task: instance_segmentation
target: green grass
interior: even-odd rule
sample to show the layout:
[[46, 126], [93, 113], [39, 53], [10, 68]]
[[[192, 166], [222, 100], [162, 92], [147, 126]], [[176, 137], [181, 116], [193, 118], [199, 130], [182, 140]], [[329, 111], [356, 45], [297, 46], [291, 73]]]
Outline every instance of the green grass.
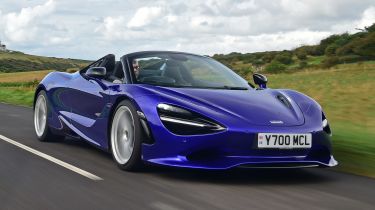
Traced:
[[[268, 75], [270, 88], [281, 88], [294, 89], [310, 96], [319, 102], [322, 106], [333, 130], [333, 145], [335, 158], [340, 162], [339, 166], [334, 169], [375, 178], [375, 68], [375, 63], [369, 62], [354, 64], [346, 64], [338, 65], [330, 69], [312, 69], [291, 73], [287, 73]], [[43, 72], [35, 72], [7, 74], [0, 74], [0, 101], [15, 104], [31, 106], [32, 103], [35, 85], [30, 78], [35, 78], [30, 75], [35, 74], [37, 78], [41, 78], [50, 71]]]
[[321, 64], [325, 57], [326, 56], [308, 56], [307, 61], [308, 64], [311, 65], [317, 65]]
[[33, 103], [34, 89], [28, 88], [8, 87], [0, 87], [0, 102], [3, 102], [13, 104], [22, 105], [31, 107]]
[[375, 134], [373, 130], [364, 128], [360, 126], [357, 126], [348, 122], [332, 122], [333, 130], [333, 144], [334, 154], [336, 158], [341, 164], [335, 169], [342, 171], [348, 172], [360, 175], [363, 175], [375, 178]]
[[33, 98], [35, 89], [40, 80], [42, 80], [47, 74], [51, 72], [49, 69], [44, 71], [19, 72], [13, 73], [0, 73], [0, 102], [10, 103], [11, 104], [22, 105], [31, 107], [33, 103]]

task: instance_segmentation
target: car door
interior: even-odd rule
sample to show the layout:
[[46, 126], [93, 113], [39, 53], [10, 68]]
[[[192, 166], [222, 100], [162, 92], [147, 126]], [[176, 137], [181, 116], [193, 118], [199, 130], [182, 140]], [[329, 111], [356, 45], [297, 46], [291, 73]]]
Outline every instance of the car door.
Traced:
[[[98, 79], [83, 77], [84, 72], [83, 72], [72, 80], [72, 85], [70, 91], [70, 104], [71, 108], [70, 121], [73, 131], [95, 145], [100, 146], [106, 145], [107, 134], [106, 132], [108, 115], [110, 106], [106, 106], [110, 101], [110, 91], [102, 81]], [[112, 68], [112, 65], [104, 65], [114, 61], [114, 55], [110, 55], [103, 58], [103, 60], [95, 66], [100, 66]]]

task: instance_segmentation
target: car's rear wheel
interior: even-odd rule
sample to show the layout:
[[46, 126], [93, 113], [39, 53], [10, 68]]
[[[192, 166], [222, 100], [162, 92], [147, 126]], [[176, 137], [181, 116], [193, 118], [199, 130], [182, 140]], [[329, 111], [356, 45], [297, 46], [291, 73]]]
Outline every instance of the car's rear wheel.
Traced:
[[48, 125], [48, 109], [46, 92], [42, 90], [38, 93], [34, 107], [34, 125], [35, 131], [37, 138], [41, 141], [49, 141], [60, 140], [64, 138], [64, 136], [56, 135], [52, 133]]
[[140, 121], [137, 115], [136, 109], [130, 101], [124, 100], [118, 104], [115, 110], [112, 120], [110, 134], [110, 141], [111, 151], [114, 159], [119, 167], [124, 170], [131, 171], [137, 170], [141, 168], [142, 164], [141, 157], [141, 138]]

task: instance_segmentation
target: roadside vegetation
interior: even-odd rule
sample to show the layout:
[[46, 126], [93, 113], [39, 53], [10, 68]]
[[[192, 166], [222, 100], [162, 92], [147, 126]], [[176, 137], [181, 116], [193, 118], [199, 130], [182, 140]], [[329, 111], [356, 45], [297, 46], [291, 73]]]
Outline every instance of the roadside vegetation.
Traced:
[[317, 69], [313, 71], [305, 71], [293, 73], [285, 73], [269, 75], [269, 86], [273, 88], [284, 88], [297, 90], [308, 95], [318, 101], [325, 111], [333, 132], [333, 145], [335, 158], [340, 162], [339, 166], [334, 169], [375, 178], [375, 81], [375, 64], [371, 63], [357, 63], [355, 64], [341, 64], [329, 69]]
[[36, 85], [52, 70], [44, 70], [42, 71], [19, 72], [17, 73], [0, 73], [0, 102], [2, 102], [20, 105], [28, 106], [32, 106], [33, 100], [33, 96]]
[[75, 59], [68, 59], [49, 57], [38, 56], [25, 54], [21, 52], [12, 51], [10, 52], [0, 52], [0, 72], [10, 72], [33, 71], [38, 71], [44, 69], [51, 69], [59, 71], [64, 71], [69, 68], [80, 68], [86, 66], [90, 61], [81, 60]]
[[238, 53], [234, 52], [226, 55], [220, 54], [216, 54], [212, 57], [238, 72], [242, 77], [247, 77], [254, 72], [277, 73], [290, 72], [294, 72], [306, 69], [326, 69], [341, 64], [364, 62], [375, 60], [375, 23], [373, 25], [365, 28], [359, 32], [353, 34], [345, 33], [332, 35], [320, 41], [320, 43], [316, 45], [306, 46], [301, 46], [292, 50], [276, 51], [249, 53]]

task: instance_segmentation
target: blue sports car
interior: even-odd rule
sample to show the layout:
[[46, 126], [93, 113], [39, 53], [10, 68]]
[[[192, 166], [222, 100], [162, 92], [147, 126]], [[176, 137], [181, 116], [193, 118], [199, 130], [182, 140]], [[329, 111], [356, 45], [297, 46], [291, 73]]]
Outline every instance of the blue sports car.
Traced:
[[260, 74], [252, 75], [257, 88], [225, 66], [211, 58], [182, 52], [148, 51], [128, 54], [123, 56], [117, 62], [114, 55], [110, 54], [94, 62], [85, 68], [75, 73], [53, 72], [47, 75], [38, 86], [35, 93], [34, 108], [35, 133], [40, 141], [48, 141], [63, 138], [67, 136], [80, 138], [101, 149], [111, 152], [115, 161], [120, 168], [126, 170], [137, 170], [145, 163], [179, 167], [209, 169], [227, 169], [235, 167], [251, 168], [264, 167], [330, 167], [338, 164], [332, 155], [330, 125], [320, 105], [310, 97], [292, 90], [282, 89], [271, 89], [266, 87], [267, 78]]

